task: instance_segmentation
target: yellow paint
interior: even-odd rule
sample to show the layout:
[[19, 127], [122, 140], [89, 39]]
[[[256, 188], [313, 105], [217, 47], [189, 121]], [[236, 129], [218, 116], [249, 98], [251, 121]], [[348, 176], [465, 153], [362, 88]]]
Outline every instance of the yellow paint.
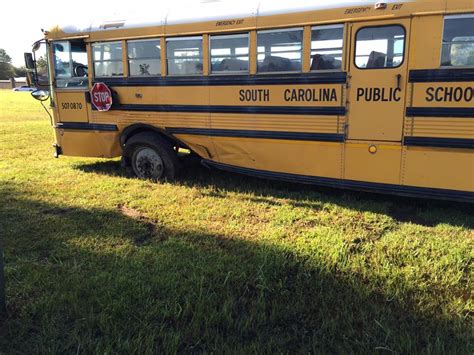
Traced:
[[404, 150], [404, 172], [403, 185], [447, 189], [465, 191], [474, 191], [474, 161], [472, 151], [434, 148], [419, 148], [409, 147]]
[[250, 56], [249, 71], [251, 75], [255, 75], [257, 72], [257, 59], [256, 61], [257, 53], [257, 32], [255, 31], [250, 31], [250, 43], [249, 54]]
[[90, 157], [111, 158], [119, 156], [121, 151], [119, 141], [119, 136], [118, 132], [79, 131], [71, 130], [56, 129], [57, 144], [60, 146], [64, 155], [73, 156]]
[[[319, 106], [334, 107], [342, 106], [342, 98], [341, 91], [342, 85], [338, 84], [334, 85], [329, 84], [319, 85], [314, 84], [312, 85], [282, 85], [260, 86], [212, 86], [209, 88], [210, 92], [211, 104], [216, 105], [221, 105], [244, 106], [250, 105], [255, 106], [288, 106], [311, 107]], [[246, 99], [253, 96], [256, 97], [261, 97], [265, 100], [259, 100], [255, 102]], [[195, 88], [197, 92], [203, 91], [206, 89]], [[328, 97], [324, 95], [330, 95], [329, 100], [324, 100]]]
[[438, 15], [434, 16], [417, 16], [412, 19], [412, 30], [411, 37], [412, 41], [409, 50], [410, 69], [422, 69], [439, 68], [441, 60], [441, 47], [444, 24], [443, 16]]
[[127, 41], [123, 40], [122, 41], [122, 62], [124, 63], [123, 68], [123, 75], [124, 77], [128, 77], [129, 75], [129, 67], [128, 56]]
[[449, 83], [444, 82], [442, 83], [417, 83], [413, 84], [413, 102], [412, 106], [417, 107], [436, 107], [469, 108], [474, 107], [474, 82], [465, 82]]
[[[263, 139], [250, 139], [218, 137], [212, 137], [213, 141], [219, 156], [219, 161], [226, 164], [255, 169], [277, 172], [306, 175], [311, 171], [310, 175], [334, 178], [342, 178], [342, 155], [343, 145], [337, 143], [305, 142]], [[324, 157], [324, 164], [321, 163], [321, 157]]]
[[210, 66], [209, 39], [209, 34], [208, 36], [207, 34], [203, 36], [203, 75], [209, 75], [210, 71]]
[[369, 151], [370, 147], [376, 143], [372, 142], [356, 143], [350, 143], [345, 145], [345, 178], [349, 180], [375, 182], [373, 183], [400, 184], [401, 147], [399, 144], [387, 145], [377, 145], [377, 152], [374, 154]]
[[59, 122], [88, 122], [88, 113], [90, 109], [90, 105], [86, 103], [85, 96], [87, 92], [85, 90], [72, 92], [64, 90], [56, 90], [56, 99], [57, 117]]
[[311, 62], [311, 26], [306, 26], [304, 27], [303, 40], [303, 48], [302, 73], [306, 73], [310, 72]]
[[474, 123], [472, 122], [472, 118], [441, 118], [437, 117], [435, 118], [419, 117], [415, 119], [409, 118], [406, 119], [405, 128], [405, 136], [428, 137], [453, 138], [459, 138], [474, 139]]

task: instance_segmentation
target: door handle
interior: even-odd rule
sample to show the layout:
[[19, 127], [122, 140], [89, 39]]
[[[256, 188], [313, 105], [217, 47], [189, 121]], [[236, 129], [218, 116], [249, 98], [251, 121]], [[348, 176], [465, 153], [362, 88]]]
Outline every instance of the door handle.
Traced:
[[401, 89], [401, 82], [402, 76], [403, 75], [399, 74], [396, 76], [397, 80], [397, 89]]

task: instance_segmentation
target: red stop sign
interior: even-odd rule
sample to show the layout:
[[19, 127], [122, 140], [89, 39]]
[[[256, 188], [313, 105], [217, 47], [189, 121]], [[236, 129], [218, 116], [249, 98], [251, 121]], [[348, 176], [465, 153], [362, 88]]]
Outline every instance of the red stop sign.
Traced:
[[100, 82], [96, 82], [90, 92], [91, 96], [91, 101], [95, 108], [99, 111], [108, 111], [111, 107], [113, 102], [112, 99], [112, 95], [111, 91], [106, 84]]

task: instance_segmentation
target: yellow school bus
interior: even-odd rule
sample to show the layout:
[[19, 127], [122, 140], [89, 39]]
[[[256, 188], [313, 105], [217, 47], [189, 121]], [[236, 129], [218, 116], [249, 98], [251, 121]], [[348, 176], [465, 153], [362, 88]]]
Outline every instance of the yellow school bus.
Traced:
[[[474, 202], [474, 4], [472, 0], [375, 1], [323, 0], [303, 1], [295, 0], [288, 2], [265, 1], [242, 4], [217, 2], [173, 9], [161, 14], [130, 14], [129, 18], [102, 23], [93, 23], [86, 28], [59, 26], [45, 32], [50, 72], [50, 88], [56, 155], [111, 158], [118, 157], [140, 178], [173, 179], [179, 168], [178, 149], [185, 148], [198, 155], [206, 166], [264, 178], [386, 193]], [[45, 91], [34, 94], [44, 99]]]

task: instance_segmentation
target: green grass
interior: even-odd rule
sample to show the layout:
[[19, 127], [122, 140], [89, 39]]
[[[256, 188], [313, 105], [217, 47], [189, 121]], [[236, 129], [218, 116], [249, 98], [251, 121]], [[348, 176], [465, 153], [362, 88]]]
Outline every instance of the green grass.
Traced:
[[105, 353], [212, 352], [437, 353], [473, 353], [473, 296], [472, 262], [474, 256], [473, 207], [461, 204], [400, 198], [266, 181], [206, 169], [193, 162], [186, 163], [186, 170], [176, 183], [155, 184], [131, 178], [121, 171], [118, 161], [62, 157], [52, 158], [52, 132], [48, 118], [38, 103], [29, 94], [0, 91], [0, 232], [5, 248], [8, 315], [0, 320], [0, 353]]

